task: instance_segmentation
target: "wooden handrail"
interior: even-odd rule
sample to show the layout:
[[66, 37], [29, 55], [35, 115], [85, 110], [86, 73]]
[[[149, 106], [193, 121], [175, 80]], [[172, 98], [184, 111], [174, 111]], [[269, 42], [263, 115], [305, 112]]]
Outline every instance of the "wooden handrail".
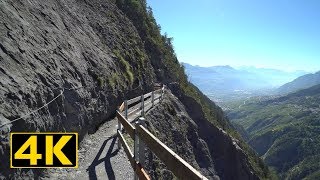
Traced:
[[131, 126], [131, 123], [127, 121], [125, 117], [123, 117], [123, 115], [118, 111], [117, 110], [116, 115], [118, 119], [121, 123], [123, 126], [125, 130], [131, 137], [133, 140], [135, 137], [135, 128], [132, 124]]
[[125, 140], [122, 134], [118, 129], [117, 132], [117, 133], [119, 137], [120, 143], [121, 141], [123, 148], [124, 146], [124, 150], [129, 160], [132, 167], [133, 168], [135, 168], [135, 165], [134, 156]]
[[208, 179], [202, 175], [195, 169], [179, 156], [157, 138], [151, 133], [141, 125], [137, 125], [139, 126], [136, 126], [136, 130], [140, 139], [144, 141], [145, 143], [154, 154], [165, 163], [169, 170], [170, 170], [180, 179], [190, 179], [195, 180]]
[[[134, 98], [133, 98], [129, 100], [128, 101], [128, 105], [130, 105], [138, 102], [141, 101], [141, 97], [139, 96]], [[151, 97], [152, 93], [151, 91], [150, 93], [148, 93], [144, 95], [144, 99], [149, 98], [147, 97]]]
[[147, 174], [145, 170], [140, 163], [136, 163], [135, 170], [135, 171], [139, 178], [139, 180], [150, 180], [150, 178], [148, 174]]
[[120, 105], [119, 110], [120, 112], [124, 112], [123, 111], [125, 107], [124, 102]]
[[154, 98], [154, 100], [160, 99], [161, 97], [162, 96], [157, 96], [159, 97]]
[[128, 112], [128, 116], [132, 115], [131, 114], [139, 112], [141, 109], [140, 107], [135, 109], [132, 111]]
[[[138, 97], [128, 100], [121, 104], [121, 105], [116, 113], [118, 120], [121, 124], [119, 126], [123, 125], [124, 130], [129, 134], [131, 138], [135, 140], [135, 144], [137, 142], [135, 138], [140, 139], [145, 143], [154, 154], [164, 162], [168, 168], [170, 170], [180, 179], [191, 179], [198, 180], [202, 179], [206, 180], [207, 178], [205, 177], [163, 143], [151, 133], [144, 127], [138, 123], [135, 128], [128, 120], [128, 116], [132, 114], [141, 110], [142, 111], [141, 115], [143, 116], [145, 110], [151, 109], [154, 105], [154, 102], [158, 99], [162, 98], [164, 91], [164, 86], [162, 88]], [[119, 137], [119, 140], [122, 145], [137, 176], [141, 179], [146, 180], [150, 180], [150, 178], [143, 167], [138, 161], [142, 159], [135, 159], [136, 155], [136, 147], [135, 150], [135, 155], [131, 152], [128, 145], [123, 137], [121, 133], [121, 128], [118, 128], [117, 132]], [[137, 108], [132, 111], [128, 112], [128, 106], [137, 102], [141, 102], [141, 107]], [[144, 104], [144, 100], [151, 97], [152, 101], [153, 102]], [[125, 117], [120, 113], [124, 111], [127, 112], [127, 116]], [[155, 98], [155, 94], [162, 94], [159, 96]]]
[[133, 169], [135, 169], [135, 171], [138, 176], [140, 180], [150, 180], [150, 178], [148, 174], [147, 174], [145, 170], [141, 165], [140, 163], [136, 163], [135, 159], [134, 161], [134, 156], [125, 140], [123, 136], [119, 130], [117, 130], [118, 135], [121, 143], [124, 148], [124, 150], [128, 158]]
[[154, 86], [154, 90], [157, 90], [162, 88], [162, 86]]
[[152, 93], [151, 91], [150, 93], [148, 93], [144, 95], [144, 99], [149, 98], [147, 97], [151, 97]]
[[157, 89], [159, 90], [155, 90], [154, 93], [162, 92], [162, 89]]
[[140, 101], [141, 99], [141, 97], [139, 96], [134, 98], [133, 98], [129, 100], [128, 101], [128, 105], [130, 105]]

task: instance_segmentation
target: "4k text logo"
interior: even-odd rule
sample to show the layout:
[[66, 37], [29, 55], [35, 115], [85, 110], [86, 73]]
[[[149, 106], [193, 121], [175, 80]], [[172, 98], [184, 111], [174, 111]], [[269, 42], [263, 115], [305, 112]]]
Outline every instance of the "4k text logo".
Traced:
[[11, 142], [10, 151], [10, 164], [11, 168], [46, 168], [55, 167], [78, 168], [78, 133], [11, 133], [10, 144]]

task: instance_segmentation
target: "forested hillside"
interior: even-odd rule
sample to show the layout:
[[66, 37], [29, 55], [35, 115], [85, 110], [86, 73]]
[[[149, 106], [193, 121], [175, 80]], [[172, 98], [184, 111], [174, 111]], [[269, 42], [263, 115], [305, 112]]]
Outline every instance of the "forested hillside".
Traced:
[[273, 167], [280, 173], [282, 178], [297, 179], [307, 178], [312, 179], [320, 178], [320, 126], [320, 84], [282, 97], [274, 98], [267, 98], [263, 100], [257, 98], [246, 101], [246, 103], [239, 106], [234, 103], [234, 110], [230, 111], [228, 115], [232, 122], [237, 126], [241, 125], [246, 131], [242, 133], [247, 137], [248, 142], [265, 161], [268, 165]]

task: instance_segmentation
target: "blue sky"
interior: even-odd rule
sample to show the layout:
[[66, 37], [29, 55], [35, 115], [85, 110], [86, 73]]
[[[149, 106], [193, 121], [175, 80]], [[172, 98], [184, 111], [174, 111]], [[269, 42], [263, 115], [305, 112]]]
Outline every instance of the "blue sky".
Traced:
[[162, 33], [167, 32], [170, 37], [173, 37], [173, 42], [179, 61], [202, 66], [225, 65], [230, 65], [235, 67], [244, 66], [251, 66], [280, 69], [289, 71], [294, 70], [298, 70], [315, 71], [320, 70], [320, 0], [203, 0], [199, 1], [193, 0], [147, 0], [148, 5], [153, 9], [154, 16], [162, 29]]

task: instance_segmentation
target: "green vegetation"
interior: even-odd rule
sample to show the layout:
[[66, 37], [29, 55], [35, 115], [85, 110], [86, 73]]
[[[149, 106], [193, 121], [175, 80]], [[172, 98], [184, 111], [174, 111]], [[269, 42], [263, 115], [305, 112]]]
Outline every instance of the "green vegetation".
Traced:
[[112, 76], [108, 78], [108, 82], [112, 89], [116, 89], [117, 83], [120, 82], [121, 82], [119, 75], [116, 73], [114, 73], [111, 75]]
[[240, 106], [234, 105], [234, 110], [229, 112], [229, 116], [233, 123], [243, 126], [249, 136], [248, 142], [256, 151], [260, 155], [264, 158], [265, 162], [279, 172], [282, 178], [294, 179], [311, 178], [317, 177], [319, 180], [320, 158], [320, 108], [319, 104], [320, 100], [320, 85], [308, 89], [299, 91], [282, 97], [265, 99], [266, 100], [252, 99], [247, 101], [245, 105]]
[[134, 79], [134, 78], [131, 68], [130, 64], [128, 63], [120, 53], [118, 50], [113, 50], [114, 55], [115, 54], [119, 61], [123, 69], [124, 67], [125, 71], [125, 75], [130, 84], [132, 84]]
[[103, 87], [104, 85], [104, 79], [102, 77], [98, 77], [97, 79], [98, 85], [99, 87]]
[[172, 43], [172, 39], [166, 35], [160, 35], [160, 25], [157, 24], [153, 16], [152, 9], [146, 5], [146, 0], [117, 0], [116, 2], [118, 6], [130, 19], [134, 24], [137, 29], [139, 34], [141, 38], [144, 43], [144, 47], [148, 56], [151, 61], [152, 65], [156, 71], [157, 78], [163, 81], [171, 82], [176, 81], [183, 81], [187, 82], [187, 79], [184, 73], [184, 69], [179, 63], [173, 49]]
[[125, 86], [123, 81], [121, 81], [121, 79], [118, 73], [115, 72], [108, 76], [106, 76], [102, 74], [99, 75], [95, 74], [93, 75], [95, 79], [96, 80], [99, 87], [102, 88], [106, 86], [109, 88], [111, 87], [113, 90], [117, 88], [118, 84], [119, 85], [124, 87]]

